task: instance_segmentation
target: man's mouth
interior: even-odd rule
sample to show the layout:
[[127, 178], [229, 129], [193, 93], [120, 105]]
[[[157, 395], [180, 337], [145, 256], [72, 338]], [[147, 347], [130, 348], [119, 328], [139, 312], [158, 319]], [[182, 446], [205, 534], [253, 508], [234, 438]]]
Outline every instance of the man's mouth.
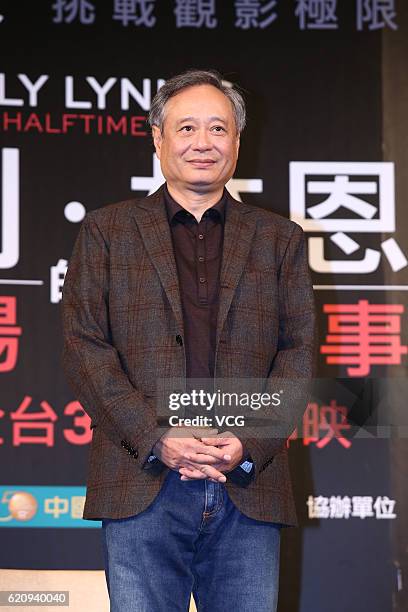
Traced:
[[215, 162], [215, 160], [209, 159], [192, 159], [194, 160], [189, 160], [189, 163], [196, 167], [199, 167], [204, 168], [212, 166]]

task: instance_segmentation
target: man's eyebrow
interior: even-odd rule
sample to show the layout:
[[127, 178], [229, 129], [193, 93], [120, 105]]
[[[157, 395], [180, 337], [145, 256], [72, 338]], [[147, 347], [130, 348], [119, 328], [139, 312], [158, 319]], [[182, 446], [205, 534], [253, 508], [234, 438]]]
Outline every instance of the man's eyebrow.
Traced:
[[[197, 121], [197, 118], [196, 118], [192, 116], [187, 116], [177, 121], [177, 124], [180, 124], [186, 121]], [[209, 119], [210, 122], [215, 121], [217, 121], [227, 124], [227, 121], [221, 117], [217, 116], [211, 116]]]
[[217, 121], [221, 122], [225, 124], [227, 123], [227, 121], [221, 117], [217, 116], [212, 116], [211, 118], [210, 116], [210, 121]]
[[197, 120], [195, 118], [191, 116], [188, 116], [178, 120], [177, 123], [178, 124], [182, 123], [186, 121], [193, 121]]

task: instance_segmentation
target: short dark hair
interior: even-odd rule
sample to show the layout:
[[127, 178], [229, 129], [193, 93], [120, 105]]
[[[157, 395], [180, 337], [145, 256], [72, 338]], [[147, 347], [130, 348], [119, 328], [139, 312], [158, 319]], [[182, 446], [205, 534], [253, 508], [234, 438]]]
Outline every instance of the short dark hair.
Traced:
[[154, 125], [158, 127], [162, 133], [165, 114], [165, 106], [169, 99], [178, 93], [182, 90], [192, 86], [208, 84], [214, 86], [224, 94], [231, 102], [236, 125], [237, 133], [240, 134], [244, 129], [246, 122], [246, 110], [244, 98], [235, 85], [232, 87], [224, 85], [221, 74], [215, 70], [199, 70], [193, 69], [184, 72], [169, 79], [165, 83], [157, 92], [152, 101], [148, 119], [148, 122], [151, 127]]

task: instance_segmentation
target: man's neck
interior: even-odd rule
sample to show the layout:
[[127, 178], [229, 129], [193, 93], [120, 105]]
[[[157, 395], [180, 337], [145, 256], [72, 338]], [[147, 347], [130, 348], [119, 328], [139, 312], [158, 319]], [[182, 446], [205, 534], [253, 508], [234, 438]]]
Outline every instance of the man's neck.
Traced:
[[206, 193], [203, 193], [191, 190], [181, 190], [174, 186], [167, 183], [167, 188], [172, 198], [181, 206], [190, 212], [197, 220], [199, 222], [204, 212], [219, 201], [223, 194], [223, 187], [217, 190]]

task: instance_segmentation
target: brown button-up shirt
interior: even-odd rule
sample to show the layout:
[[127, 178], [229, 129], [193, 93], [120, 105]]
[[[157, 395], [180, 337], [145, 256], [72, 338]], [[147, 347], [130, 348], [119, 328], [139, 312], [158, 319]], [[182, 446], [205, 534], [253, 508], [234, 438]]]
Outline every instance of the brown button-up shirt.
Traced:
[[204, 212], [199, 223], [193, 215], [174, 200], [165, 185], [164, 191], [166, 210], [169, 221], [178, 273], [184, 321], [184, 338], [186, 358], [186, 379], [197, 378], [214, 379], [215, 344], [219, 296], [219, 279], [221, 264], [224, 227], [227, 201], [225, 188], [220, 200]]

